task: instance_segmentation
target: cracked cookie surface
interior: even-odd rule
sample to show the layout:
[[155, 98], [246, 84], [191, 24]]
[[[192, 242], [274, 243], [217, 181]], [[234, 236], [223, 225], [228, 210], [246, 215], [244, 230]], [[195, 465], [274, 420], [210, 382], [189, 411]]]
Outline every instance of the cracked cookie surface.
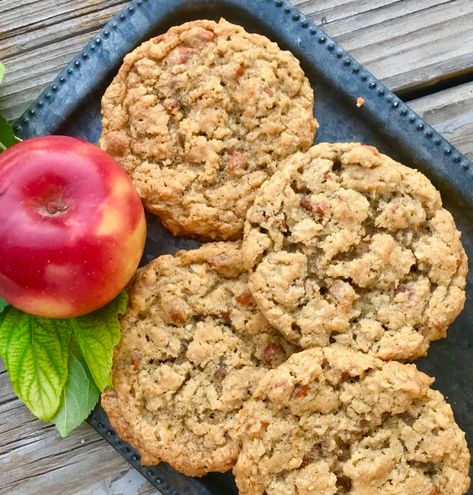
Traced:
[[470, 458], [464, 435], [456, 424], [450, 407], [439, 392], [429, 388], [433, 379], [418, 371], [415, 366], [396, 362], [384, 362], [376, 358], [346, 349], [314, 348], [294, 354], [282, 365], [268, 372], [258, 385], [252, 400], [245, 405], [240, 416], [243, 446], [234, 471], [240, 495], [380, 495], [463, 495], [469, 488], [468, 470]]
[[125, 57], [123, 65], [102, 99], [102, 135], [99, 145], [120, 163], [131, 177], [147, 209], [159, 216], [164, 224], [173, 234], [197, 237], [206, 240], [231, 240], [241, 238], [246, 211], [252, 203], [256, 189], [266, 180], [279, 160], [297, 151], [307, 149], [312, 143], [317, 125], [313, 115], [313, 92], [296, 58], [263, 36], [246, 32], [243, 28], [224, 21], [199, 20], [173, 27], [166, 33], [146, 42]]
[[243, 247], [245, 265], [251, 271], [249, 283], [256, 302], [270, 323], [291, 341], [306, 348], [333, 344], [347, 347], [385, 359], [413, 359], [426, 353], [431, 341], [445, 337], [448, 326], [464, 306], [467, 259], [452, 217], [442, 206], [439, 193], [424, 175], [394, 161], [371, 146], [347, 143], [315, 145], [307, 153], [297, 153], [283, 162], [279, 170], [261, 188], [247, 217]]
[[234, 421], [242, 406], [250, 397], [257, 383], [268, 370], [282, 363], [296, 349], [271, 328], [255, 306], [247, 285], [247, 275], [243, 269], [239, 243], [209, 243], [196, 250], [180, 252], [174, 256], [161, 256], [139, 271], [131, 289], [129, 309], [121, 321], [122, 339], [115, 351], [112, 377], [114, 389], [103, 393], [102, 404], [116, 430], [140, 452], [143, 464], [156, 464], [163, 460], [187, 475], [200, 476], [211, 471], [226, 471], [234, 464], [240, 448]]

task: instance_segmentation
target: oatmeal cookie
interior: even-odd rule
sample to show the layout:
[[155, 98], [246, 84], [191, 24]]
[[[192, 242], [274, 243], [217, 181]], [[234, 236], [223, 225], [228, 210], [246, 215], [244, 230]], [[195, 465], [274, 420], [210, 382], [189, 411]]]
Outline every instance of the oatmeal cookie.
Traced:
[[102, 99], [103, 130], [99, 145], [120, 163], [131, 177], [147, 209], [159, 216], [166, 227], [175, 235], [193, 236], [206, 240], [232, 240], [241, 238], [246, 211], [253, 202], [255, 191], [271, 173], [279, 160], [297, 151], [307, 149], [312, 143], [317, 125], [313, 115], [313, 92], [296, 58], [263, 36], [246, 32], [243, 28], [224, 21], [199, 20], [173, 27], [166, 33], [146, 42], [125, 57], [123, 65]]
[[120, 397], [114, 390], [108, 389], [101, 394], [101, 406], [106, 412], [110, 423], [113, 427], [120, 438], [122, 440], [132, 445], [140, 453], [140, 461], [143, 466], [157, 465], [161, 462], [153, 449], [149, 450], [147, 448], [149, 441], [145, 438], [134, 435], [131, 425], [125, 418], [122, 413], [120, 405]]
[[247, 285], [247, 275], [243, 269], [239, 243], [210, 243], [196, 250], [179, 252], [176, 256], [161, 256], [139, 271], [130, 293], [130, 307], [122, 319], [122, 339], [115, 351], [112, 376], [114, 389], [103, 394], [102, 404], [117, 431], [140, 452], [144, 464], [155, 464], [163, 460], [187, 475], [200, 476], [210, 471], [226, 471], [233, 465], [240, 450], [235, 420], [242, 406], [250, 397], [257, 383], [269, 369], [281, 364], [295, 348], [273, 330], [255, 307]]
[[461, 495], [467, 492], [470, 481], [468, 475], [470, 457], [464, 435], [455, 422], [451, 409], [440, 393], [429, 388], [433, 380], [412, 365], [383, 361], [368, 355], [341, 348], [314, 348], [292, 355], [284, 364], [268, 372], [259, 384], [252, 400], [247, 403], [240, 414], [243, 446], [234, 470], [240, 495], [380, 495]]
[[334, 344], [352, 348], [385, 359], [413, 359], [426, 353], [431, 341], [445, 337], [447, 328], [464, 306], [467, 259], [452, 217], [442, 206], [439, 193], [423, 174], [396, 162], [373, 147], [357, 144], [320, 144], [286, 159], [278, 171], [258, 192], [254, 206], [248, 211], [243, 248], [245, 266], [252, 271], [249, 282], [255, 300], [269, 322], [293, 342], [305, 348]]

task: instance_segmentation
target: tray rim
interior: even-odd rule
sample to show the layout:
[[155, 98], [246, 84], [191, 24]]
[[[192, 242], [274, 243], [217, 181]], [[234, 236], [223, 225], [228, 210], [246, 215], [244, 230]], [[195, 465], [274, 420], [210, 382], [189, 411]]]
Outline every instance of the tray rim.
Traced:
[[[448, 181], [449, 175], [444, 165], [452, 167], [453, 174], [460, 173], [464, 176], [448, 183], [454, 192], [458, 194], [465, 204], [473, 205], [473, 186], [468, 190], [467, 185], [473, 185], [473, 163], [444, 137], [415, 112], [400, 98], [379, 80], [335, 41], [320, 27], [287, 0], [190, 0], [197, 5], [204, 5], [213, 2], [241, 5], [250, 12], [263, 4], [265, 9], [271, 8], [284, 13], [286, 21], [291, 24], [291, 28], [307, 34], [311, 37], [313, 45], [323, 47], [334, 63], [334, 74], [349, 75], [352, 82], [355, 77], [361, 91], [359, 95], [366, 100], [376, 98], [398, 117], [403, 120], [402, 135], [409, 133], [408, 139], [423, 147], [423, 151], [437, 150], [438, 162], [427, 174]], [[52, 82], [47, 85], [16, 121], [13, 126], [14, 131], [21, 137], [54, 133], [54, 128], [60, 127], [63, 122], [57, 115], [51, 118], [51, 110], [60, 105], [62, 115], [68, 115], [76, 110], [87, 95], [100, 81], [99, 72], [90, 78], [94, 57], [117, 40], [124, 41], [128, 34], [124, 32], [134, 16], [150, 4], [169, 3], [168, 0], [132, 0], [129, 4], [111, 18], [58, 75]], [[180, 492], [174, 487], [167, 484], [165, 478], [157, 467], [143, 467], [135, 450], [120, 438], [109, 424], [104, 412], [99, 403], [87, 421], [131, 466], [137, 470], [155, 487], [164, 495], [213, 495], [206, 487], [190, 486]], [[62, 87], [74, 80], [80, 81], [87, 72], [90, 84], [81, 92], [80, 97], [60, 99]], [[304, 51], [310, 47], [302, 47], [302, 40], [296, 37], [295, 42]], [[169, 0], [178, 6], [187, 0]], [[353, 92], [342, 88], [342, 92], [349, 93]], [[386, 130], [391, 131], [393, 126], [388, 125]], [[441, 155], [446, 162], [442, 163]], [[203, 11], [202, 19], [206, 17]], [[109, 65], [115, 64], [109, 61]]]

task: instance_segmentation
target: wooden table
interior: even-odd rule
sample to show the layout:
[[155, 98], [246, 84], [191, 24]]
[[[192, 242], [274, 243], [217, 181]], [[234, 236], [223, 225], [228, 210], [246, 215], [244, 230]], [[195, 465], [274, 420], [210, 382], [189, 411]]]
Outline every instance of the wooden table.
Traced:
[[[362, 63], [410, 104], [421, 115], [464, 153], [473, 159], [473, 0], [295, 0], [303, 12], [321, 25]], [[0, 360], [0, 494], [17, 495], [132, 495], [159, 494], [86, 424], [79, 428], [65, 439], [61, 439], [55, 429], [34, 418], [12, 392], [4, 366]], [[0, 60], [6, 63], [8, 71], [4, 83], [0, 88], [0, 112], [10, 120], [15, 119], [107, 20], [129, 2], [121, 0], [0, 0]]]

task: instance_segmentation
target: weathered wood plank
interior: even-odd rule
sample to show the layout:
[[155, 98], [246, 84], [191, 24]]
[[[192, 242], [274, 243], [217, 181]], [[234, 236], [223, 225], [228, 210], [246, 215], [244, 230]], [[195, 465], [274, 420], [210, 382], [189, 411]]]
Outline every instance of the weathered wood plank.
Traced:
[[13, 393], [2, 362], [0, 360], [0, 495], [59, 495], [70, 494], [107, 495], [129, 493], [140, 495], [159, 495], [158, 491], [152, 487], [139, 473], [134, 470], [88, 425], [84, 424], [65, 439], [61, 439], [53, 426], [45, 424], [31, 415]]
[[389, 5], [328, 24], [324, 27], [348, 50], [379, 78], [396, 91], [405, 92], [473, 69], [473, 12], [471, 0], [404, 0], [390, 2]]
[[[55, 76], [82, 48], [104, 23], [129, 2], [125, 0], [80, 0], [72, 2], [68, 0], [40, 0], [22, 4], [6, 11], [4, 16], [0, 5], [0, 58], [8, 68], [4, 83], [0, 89], [0, 110], [11, 121], [21, 114], [29, 104]], [[4, 0], [3, 5], [8, 3]]]
[[[433, 83], [443, 78], [462, 74], [473, 69], [473, 2], [467, 0], [294, 0], [304, 13], [319, 23], [375, 74], [396, 91], [404, 92]], [[0, 110], [11, 120], [20, 115], [41, 90], [103, 24], [109, 18], [127, 4], [128, 0], [48, 0], [24, 1], [12, 8], [9, 0], [1, 0], [0, 5], [0, 60], [5, 61], [9, 70], [4, 85], [0, 90]]]
[[440, 132], [472, 160], [473, 160], [473, 82], [458, 86], [409, 102], [413, 109], [421, 115], [435, 128]]

